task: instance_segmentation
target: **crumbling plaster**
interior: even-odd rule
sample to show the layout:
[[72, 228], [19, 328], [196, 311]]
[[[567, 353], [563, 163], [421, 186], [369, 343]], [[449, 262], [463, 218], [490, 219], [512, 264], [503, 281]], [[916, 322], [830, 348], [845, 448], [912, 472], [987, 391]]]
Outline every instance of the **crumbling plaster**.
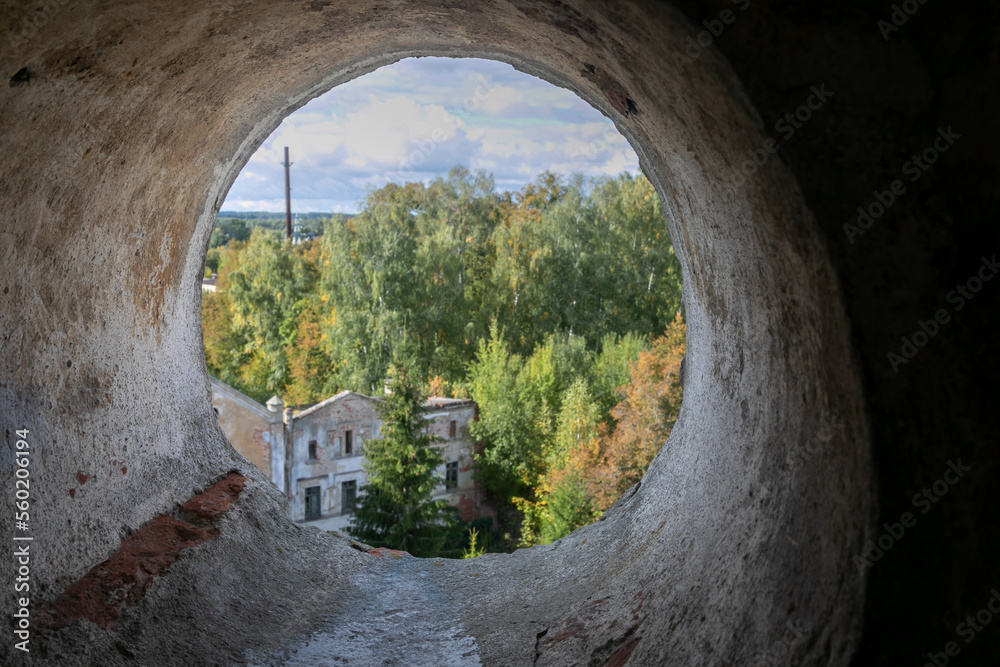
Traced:
[[[725, 59], [713, 48], [680, 67], [675, 58], [692, 28], [675, 9], [653, 2], [241, 2], [223, 5], [165, 1], [60, 4], [40, 31], [0, 56], [6, 72], [26, 71], [0, 93], [3, 217], [1, 402], [5, 429], [30, 428], [33, 451], [33, 598], [48, 605], [148, 521], [170, 512], [234, 470], [247, 478], [241, 494], [219, 522], [217, 538], [187, 549], [110, 631], [83, 620], [37, 636], [25, 664], [207, 664], [280, 659], [306, 643], [306, 632], [359, 621], [356, 603], [393, 584], [422, 591], [404, 599], [460, 638], [467, 663], [501, 664], [748, 664], [781, 640], [790, 622], [809, 629], [787, 654], [788, 664], [847, 664], [860, 636], [865, 581], [851, 561], [871, 532], [874, 490], [864, 401], [838, 281], [812, 214], [785, 162], [775, 158], [734, 188], [735, 169], [768, 138], [760, 117]], [[683, 272], [688, 341], [682, 418], [644, 480], [600, 521], [550, 546], [465, 561], [421, 561], [364, 554], [344, 540], [295, 525], [285, 517], [283, 495], [229, 448], [212, 414], [200, 340], [198, 283], [214, 216], [242, 165], [285, 115], [331, 87], [401, 58], [424, 55], [494, 58], [572, 90], [613, 119], [638, 152], [643, 170], [658, 188]], [[377, 655], [410, 628], [373, 618], [382, 632], [335, 641], [359, 659]], [[434, 655], [434, 637], [411, 636], [413, 655]], [[30, 13], [7, 6], [5, 23], [18, 26]], [[80, 470], [93, 477], [71, 498]], [[107, 472], [110, 461], [122, 461], [128, 473]]]

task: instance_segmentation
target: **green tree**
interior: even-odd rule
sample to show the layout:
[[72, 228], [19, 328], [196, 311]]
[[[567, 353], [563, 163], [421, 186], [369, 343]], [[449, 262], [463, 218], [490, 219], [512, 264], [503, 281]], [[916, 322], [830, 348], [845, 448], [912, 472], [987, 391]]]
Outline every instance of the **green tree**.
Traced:
[[212, 249], [207, 253], [205, 265], [207, 274], [214, 274], [218, 272], [220, 263], [220, 255], [219, 251], [215, 249]]
[[539, 543], [548, 544], [569, 534], [578, 528], [592, 523], [601, 514], [595, 510], [594, 500], [588, 493], [585, 483], [575, 474], [571, 473], [562, 477], [546, 499], [546, 511], [541, 522]]
[[246, 360], [241, 369], [242, 383], [250, 395], [259, 400], [283, 391], [289, 379], [288, 351], [295, 341], [298, 317], [305, 307], [304, 297], [310, 292], [315, 281], [315, 270], [295, 248], [272, 233], [258, 229], [240, 252], [238, 263], [228, 274], [226, 293], [231, 312], [231, 328], [234, 335], [244, 341], [241, 357]]
[[680, 270], [666, 231], [666, 223], [656, 193], [646, 178], [623, 175], [617, 178], [586, 181], [578, 175], [567, 180], [547, 172], [509, 198], [511, 202], [508, 217], [493, 229], [490, 248], [494, 255], [489, 282], [493, 292], [488, 309], [505, 327], [513, 351], [526, 356], [547, 336], [559, 332], [581, 337], [589, 350], [599, 350], [602, 338], [608, 334], [661, 331], [680, 307]]
[[245, 244], [235, 243], [214, 251], [219, 259], [218, 276], [215, 292], [203, 292], [201, 304], [203, 339], [207, 369], [211, 375], [255, 398], [261, 398], [259, 391], [255, 396], [253, 387], [248, 387], [244, 381], [246, 367], [251, 361], [250, 355], [246, 352], [247, 344], [245, 336], [234, 327], [232, 306], [228, 295], [229, 275], [232, 268], [239, 265], [238, 257]]
[[520, 407], [530, 418], [535, 448], [539, 451], [533, 461], [543, 461], [551, 447], [551, 443], [555, 433], [557, 416], [560, 408], [565, 379], [563, 369], [557, 367], [554, 337], [549, 337], [544, 344], [537, 346], [533, 352], [520, 369], [514, 386]]
[[619, 402], [623, 388], [630, 382], [630, 367], [638, 358], [641, 353], [650, 348], [650, 341], [648, 336], [632, 332], [622, 335], [610, 333], [601, 338], [600, 351], [595, 357], [590, 372], [590, 377], [595, 399], [600, 407], [600, 420], [614, 426], [614, 421], [611, 411]]
[[599, 406], [594, 400], [587, 382], [583, 377], [578, 377], [565, 393], [558, 418], [555, 439], [555, 447], [550, 457], [550, 465], [555, 468], [566, 468], [568, 457], [596, 439], [598, 434]]
[[597, 263], [602, 269], [590, 273], [590, 279], [600, 284], [592, 292], [599, 295], [597, 306], [603, 325], [599, 335], [612, 331], [622, 334], [631, 331], [649, 333], [663, 331], [672, 321], [681, 308], [681, 282], [680, 267], [666, 229], [666, 222], [659, 199], [651, 183], [643, 176], [634, 177], [626, 173], [617, 177], [597, 181], [589, 198], [590, 217], [599, 230], [597, 236], [601, 242]]
[[[362, 213], [350, 219], [337, 218], [327, 226], [323, 238], [326, 254], [321, 280], [321, 293], [326, 297], [330, 314], [325, 325], [333, 360], [342, 371], [341, 385], [366, 394], [377, 390], [391, 364], [417, 361], [413, 351], [410, 318], [414, 293], [421, 287], [414, 280], [417, 244], [414, 212], [422, 185], [409, 183], [406, 187], [390, 184], [384, 188], [371, 194]], [[411, 365], [411, 371], [419, 378], [422, 369]]]
[[444, 461], [433, 445], [435, 439], [424, 432], [423, 401], [404, 368], [396, 368], [391, 395], [378, 407], [383, 421], [379, 438], [365, 442], [365, 469], [370, 481], [363, 488], [348, 531], [352, 536], [371, 545], [406, 551], [416, 556], [435, 556], [444, 544], [451, 523], [455, 520], [454, 511], [446, 501], [432, 499], [433, 491], [440, 481], [434, 471]]
[[523, 498], [518, 504], [526, 520], [522, 524], [521, 546], [529, 546], [536, 543], [546, 544], [565, 536], [577, 528], [590, 523], [597, 517], [594, 501], [585, 482], [588, 473], [598, 461], [601, 430], [599, 422], [600, 407], [593, 397], [587, 382], [583, 376], [578, 376], [563, 395], [552, 445], [545, 463], [545, 472], [536, 490], [536, 500], [532, 503]]
[[251, 229], [244, 220], [237, 218], [227, 218], [221, 217], [217, 219], [210, 241], [210, 247], [213, 249], [224, 245], [233, 240], [240, 242], [248, 240], [251, 235]]
[[[246, 340], [234, 330], [232, 324], [231, 309], [226, 292], [220, 288], [214, 293], [203, 293], [201, 305], [203, 338], [206, 364], [209, 373], [222, 381], [247, 393], [242, 385], [242, 367], [249, 362], [249, 357], [245, 352]], [[227, 283], [224, 273], [217, 282], [217, 287]]]
[[469, 387], [471, 395], [479, 407], [479, 420], [473, 423], [470, 430], [474, 437], [483, 442], [482, 451], [476, 454], [477, 478], [496, 503], [509, 503], [511, 498], [529, 493], [537, 484], [544, 456], [531, 411], [525, 404], [524, 395], [516, 389], [524, 363], [519, 355], [511, 354], [498, 325], [493, 323], [488, 341], [480, 341], [478, 353], [469, 370]]
[[415, 378], [439, 377], [450, 385], [464, 380], [467, 360], [488, 328], [491, 287], [485, 282], [491, 262], [490, 233], [503, 217], [503, 206], [493, 192], [493, 180], [484, 174], [471, 175], [466, 169], [454, 168], [445, 179], [436, 179], [430, 183], [390, 184], [369, 194], [362, 211], [352, 219], [338, 218], [328, 224], [323, 239], [326, 255], [322, 270], [321, 289], [331, 313], [325, 328], [333, 360], [343, 369], [342, 386], [369, 393], [380, 386], [390, 363], [406, 364]]
[[322, 243], [307, 241], [296, 247], [297, 252], [305, 262], [313, 278], [310, 283], [310, 288], [303, 293], [298, 303], [299, 309], [295, 325], [294, 344], [286, 350], [289, 364], [288, 382], [282, 397], [286, 404], [292, 405], [318, 402], [339, 392], [339, 387], [336, 381], [336, 370], [329, 353], [329, 348], [325, 343], [322, 323], [326, 313], [326, 303], [316, 288], [317, 268], [324, 260]]

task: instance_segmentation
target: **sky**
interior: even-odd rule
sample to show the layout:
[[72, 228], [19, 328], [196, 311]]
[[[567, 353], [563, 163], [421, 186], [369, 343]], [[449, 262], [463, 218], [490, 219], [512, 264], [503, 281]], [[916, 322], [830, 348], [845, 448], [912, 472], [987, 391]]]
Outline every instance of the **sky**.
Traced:
[[283, 147], [290, 147], [293, 212], [356, 213], [367, 192], [391, 182], [427, 182], [459, 165], [493, 174], [498, 191], [516, 190], [545, 170], [566, 174], [581, 173], [589, 177], [639, 172], [637, 155], [608, 119], [576, 95], [498, 62], [478, 59], [408, 58], [337, 87], [289, 115], [248, 161], [228, 193], [222, 211], [284, 211]]

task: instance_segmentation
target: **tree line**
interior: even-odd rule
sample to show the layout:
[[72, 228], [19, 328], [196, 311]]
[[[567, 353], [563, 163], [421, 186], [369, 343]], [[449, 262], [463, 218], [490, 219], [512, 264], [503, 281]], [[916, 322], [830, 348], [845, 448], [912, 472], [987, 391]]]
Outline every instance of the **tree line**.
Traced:
[[206, 360], [210, 373], [261, 402], [277, 393], [290, 405], [316, 402], [344, 389], [379, 394], [391, 367], [404, 368], [420, 393], [471, 397], [479, 404], [480, 418], [472, 428], [483, 449], [477, 455], [477, 474], [501, 515], [501, 531], [492, 538], [503, 548], [549, 541], [594, 518], [640, 477], [669, 431], [680, 405], [679, 365], [683, 352], [680, 269], [668, 238], [659, 199], [647, 179], [628, 175], [592, 180], [544, 173], [517, 192], [497, 193], [491, 176], [455, 167], [446, 177], [423, 183], [391, 184], [370, 192], [357, 216], [335, 216], [323, 221], [321, 238], [294, 247], [264, 228], [254, 229], [244, 241], [232, 238], [210, 250], [206, 263], [218, 267], [217, 292], [203, 295], [202, 310]]
[[[265, 212], [249, 212], [221, 211], [217, 217], [210, 240], [210, 248], [214, 249], [223, 246], [232, 241], [248, 241], [254, 228], [259, 228], [284, 233], [286, 222], [284, 216]], [[324, 224], [329, 215], [312, 212], [295, 214], [295, 223], [301, 231], [311, 236], [320, 236]], [[212, 274], [218, 270], [218, 255], [211, 257], [206, 267]]]

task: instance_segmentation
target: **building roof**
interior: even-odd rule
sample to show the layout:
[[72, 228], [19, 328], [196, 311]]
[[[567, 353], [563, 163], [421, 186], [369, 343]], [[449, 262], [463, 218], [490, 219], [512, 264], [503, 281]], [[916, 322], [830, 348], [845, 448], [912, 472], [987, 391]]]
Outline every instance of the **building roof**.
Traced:
[[359, 398], [373, 402], [382, 402], [383, 399], [368, 396], [351, 391], [346, 390], [337, 394], [332, 397], [314, 405], [296, 414], [293, 418], [298, 419], [307, 416], [325, 407], [350, 396]]
[[[231, 399], [236, 401], [244, 406], [244, 408], [256, 413], [267, 421], [275, 420], [276, 414], [236, 389], [213, 376], [209, 375], [210, 384], [214, 392], [227, 394]], [[276, 416], [280, 420], [280, 412]]]
[[464, 399], [444, 397], [433, 396], [428, 398], [424, 404], [424, 408], [455, 408], [475, 405], [474, 401], [470, 399]]
[[[385, 399], [378, 397], [373, 397], [348, 390], [345, 390], [323, 401], [308, 406], [293, 416], [295, 420], [306, 417], [336, 402], [352, 396], [361, 399], [374, 403], [383, 403]], [[442, 409], [447, 410], [466, 407], [472, 407], [476, 405], [474, 400], [432, 396], [427, 398], [422, 407], [426, 410]]]

